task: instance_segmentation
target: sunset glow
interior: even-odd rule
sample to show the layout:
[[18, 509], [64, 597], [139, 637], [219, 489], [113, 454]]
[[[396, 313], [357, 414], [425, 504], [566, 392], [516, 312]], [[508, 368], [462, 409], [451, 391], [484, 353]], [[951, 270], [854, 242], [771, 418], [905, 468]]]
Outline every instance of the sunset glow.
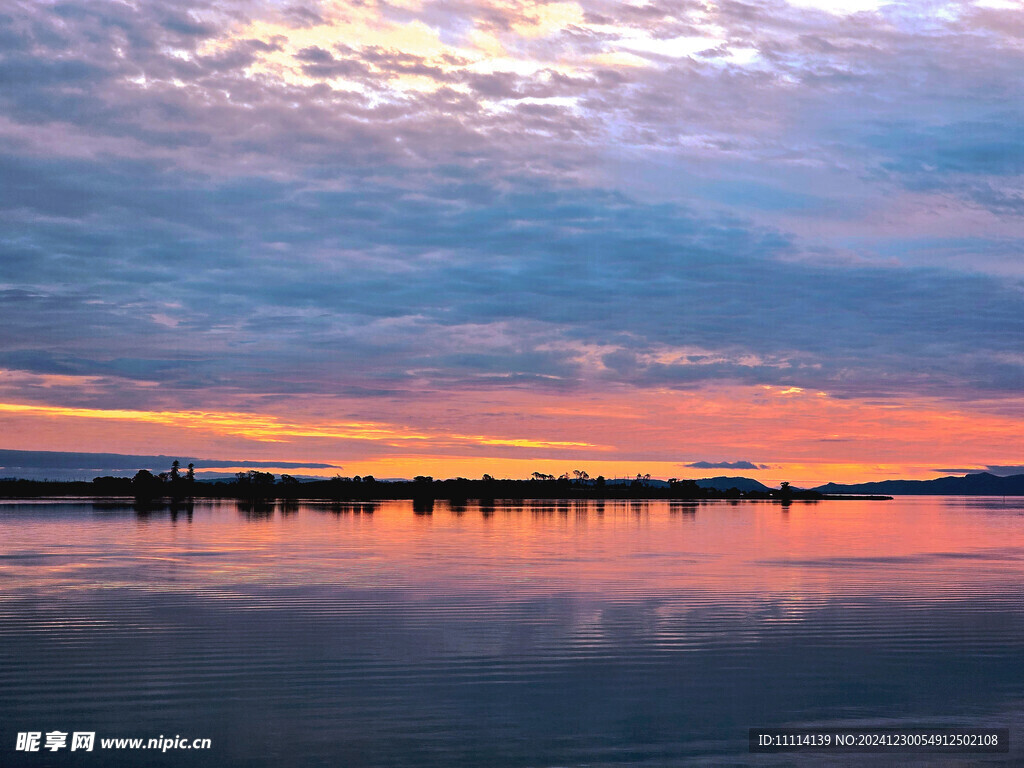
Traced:
[[671, 4], [481, 0], [453, 6], [433, 0], [134, 4], [73, 1], [19, 6], [0, 19], [0, 143], [0, 314], [0, 450], [227, 457], [308, 475], [519, 477], [584, 469], [595, 477], [753, 477], [769, 485], [926, 478], [1024, 465], [1024, 132], [1020, 3], [889, 3], [873, 0]]

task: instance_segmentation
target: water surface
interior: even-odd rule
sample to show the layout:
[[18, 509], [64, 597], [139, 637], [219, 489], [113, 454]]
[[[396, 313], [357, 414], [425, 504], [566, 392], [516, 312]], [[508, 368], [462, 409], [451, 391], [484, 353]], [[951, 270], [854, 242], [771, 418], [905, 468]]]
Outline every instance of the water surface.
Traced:
[[[748, 755], [746, 730], [753, 726], [828, 725], [996, 725], [1012, 728], [1010, 755], [920, 758], [923, 765], [1023, 765], [1024, 639], [1024, 500], [922, 497], [804, 504], [704, 502], [473, 502], [414, 510], [412, 503], [351, 504], [320, 502], [254, 507], [224, 501], [136, 512], [129, 502], [74, 500], [0, 502], [0, 765], [488, 766], [885, 765], [888, 757]], [[102, 736], [211, 738], [211, 752], [27, 754], [14, 752], [17, 731], [93, 731]]]

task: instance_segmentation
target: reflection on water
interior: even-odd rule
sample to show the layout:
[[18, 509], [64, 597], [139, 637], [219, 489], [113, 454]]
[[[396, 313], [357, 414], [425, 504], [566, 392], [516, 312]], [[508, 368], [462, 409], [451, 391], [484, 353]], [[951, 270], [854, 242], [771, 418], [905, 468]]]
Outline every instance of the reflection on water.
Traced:
[[[213, 753], [161, 755], [150, 764], [280, 766], [818, 765], [823, 756], [747, 755], [747, 727], [804, 724], [1002, 725], [1011, 727], [1011, 755], [973, 756], [969, 764], [1023, 764], [1021, 703], [1024, 699], [1024, 504], [1022, 500], [907, 498], [889, 502], [761, 503], [563, 500], [418, 502], [209, 502], [141, 507], [122, 501], [0, 502], [0, 765], [45, 765], [45, 756], [14, 753], [17, 730], [87, 730], [110, 736], [186, 735], [213, 739]], [[131, 753], [95, 752], [89, 765], [142, 765]], [[917, 764], [967, 764], [967, 759], [924, 757]]]

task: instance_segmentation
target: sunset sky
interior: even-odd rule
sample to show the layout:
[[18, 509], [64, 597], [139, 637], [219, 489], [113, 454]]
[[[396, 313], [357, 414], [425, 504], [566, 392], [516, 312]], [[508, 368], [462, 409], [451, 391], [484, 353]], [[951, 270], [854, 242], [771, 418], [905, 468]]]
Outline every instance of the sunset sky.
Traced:
[[[919, 478], [990, 468], [1006, 475], [1024, 469], [1024, 1], [886, 2], [872, 0], [619, 3], [480, 0], [12, 2], [0, 15], [0, 449], [202, 457], [215, 469], [257, 465], [304, 475], [527, 477], [532, 471], [668, 477], [749, 476], [771, 485]], [[0, 475], [23, 474], [9, 458]]]

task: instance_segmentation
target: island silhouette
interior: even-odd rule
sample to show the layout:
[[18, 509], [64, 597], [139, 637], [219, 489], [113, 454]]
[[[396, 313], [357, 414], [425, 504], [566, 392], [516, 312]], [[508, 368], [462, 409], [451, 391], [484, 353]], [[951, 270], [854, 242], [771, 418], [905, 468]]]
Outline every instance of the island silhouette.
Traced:
[[438, 479], [420, 474], [410, 480], [376, 480], [373, 475], [302, 480], [291, 475], [252, 470], [237, 473], [231, 478], [201, 480], [196, 478], [194, 463], [183, 468], [179, 460], [174, 460], [167, 471], [156, 474], [147, 469], [140, 469], [132, 476], [99, 476], [90, 481], [57, 481], [10, 478], [0, 480], [0, 497], [78, 496], [129, 496], [143, 502], [165, 499], [233, 498], [246, 500], [295, 499], [321, 499], [358, 501], [411, 499], [418, 504], [440, 499], [458, 502], [470, 499], [653, 499], [696, 500], [705, 499], [797, 501], [861, 498], [886, 499], [885, 495], [860, 495], [849, 492], [827, 492], [822, 489], [799, 489], [784, 481], [776, 490], [749, 478], [714, 477], [700, 480], [671, 478], [663, 481], [642, 473], [628, 479], [592, 477], [583, 469], [557, 476], [535, 471], [528, 479], [499, 479], [486, 474], [480, 479], [463, 478]]

